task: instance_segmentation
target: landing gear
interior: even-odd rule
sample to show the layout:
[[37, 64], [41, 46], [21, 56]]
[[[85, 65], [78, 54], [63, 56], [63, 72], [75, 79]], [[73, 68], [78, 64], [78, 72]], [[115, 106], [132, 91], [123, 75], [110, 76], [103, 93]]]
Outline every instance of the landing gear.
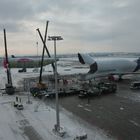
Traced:
[[122, 81], [123, 79], [122, 80], [122, 75], [119, 75], [119, 77], [118, 81]]
[[122, 81], [123, 80], [122, 77], [124, 75], [109, 75], [108, 78], [109, 81]]

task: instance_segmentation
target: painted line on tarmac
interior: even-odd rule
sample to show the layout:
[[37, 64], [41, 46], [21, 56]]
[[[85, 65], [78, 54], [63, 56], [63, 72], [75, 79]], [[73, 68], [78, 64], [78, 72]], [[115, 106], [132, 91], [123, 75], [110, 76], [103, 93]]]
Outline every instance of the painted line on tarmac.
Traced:
[[87, 104], [84, 105], [86, 106], [91, 106], [91, 105], [87, 103]]
[[129, 122], [130, 122], [134, 125], [140, 127], [140, 126], [137, 122], [133, 120], [129, 120]]
[[93, 111], [87, 108], [84, 108], [85, 111], [91, 112]]
[[84, 106], [79, 104], [78, 107], [80, 108], [82, 108], [86, 111], [91, 112], [93, 111], [87, 108], [84, 108]]
[[84, 106], [80, 104], [77, 106], [81, 108]]

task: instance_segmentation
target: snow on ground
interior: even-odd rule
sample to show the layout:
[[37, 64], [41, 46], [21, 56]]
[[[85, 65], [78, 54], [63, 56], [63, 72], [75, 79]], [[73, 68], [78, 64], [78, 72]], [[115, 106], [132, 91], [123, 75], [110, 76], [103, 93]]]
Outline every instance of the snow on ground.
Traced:
[[[22, 95], [11, 95], [13, 96], [6, 95], [2, 95], [0, 90], [0, 140], [59, 140], [63, 139], [68, 140], [73, 140], [76, 135], [80, 134], [87, 133], [88, 140], [104, 140], [113, 139], [106, 135], [102, 130], [101, 130], [95, 127], [90, 127], [85, 123], [81, 121], [77, 120], [77, 118], [73, 115], [71, 113], [69, 117], [68, 113], [63, 112], [60, 112], [60, 118], [61, 126], [65, 128], [64, 130], [67, 132], [64, 138], [62, 138], [57, 135], [53, 133], [52, 129], [53, 129], [56, 122], [56, 111], [52, 108], [50, 106], [46, 106], [43, 102], [42, 100], [32, 99], [32, 104], [27, 104], [27, 93], [26, 93]], [[18, 73], [16, 68], [11, 70], [13, 81], [13, 85], [15, 86], [19, 86], [20, 82], [19, 81], [26, 77], [38, 76], [38, 73], [26, 72], [28, 73]], [[0, 88], [4, 88], [7, 80], [6, 75], [6, 73], [4, 69], [0, 69]], [[13, 105], [14, 100], [15, 102], [16, 96], [18, 96], [21, 98], [23, 106], [24, 106], [24, 110], [17, 110]]]
[[22, 132], [19, 128], [19, 125], [17, 123], [18, 119], [16, 115], [16, 113], [11, 107], [11, 97], [7, 99], [4, 97], [0, 97], [0, 140], [25, 140], [23, 136], [22, 137]]
[[[31, 139], [37, 140], [35, 139], [42, 140], [59, 140], [63, 139], [68, 140], [73, 140], [76, 135], [80, 133], [80, 134], [87, 133], [88, 137], [88, 140], [106, 140], [111, 139], [102, 131], [96, 128], [90, 129], [83, 124], [78, 122], [73, 115], [73, 119], [67, 115], [63, 113], [60, 113], [60, 123], [62, 127], [64, 127], [67, 133], [65, 137], [63, 138], [60, 137], [54, 134], [52, 130], [54, 127], [56, 120], [56, 114], [55, 110], [48, 106], [47, 106], [40, 100], [31, 99], [32, 103], [33, 104], [27, 104], [27, 96], [21, 96], [21, 95], [17, 97], [20, 97], [24, 106], [24, 110], [17, 110], [13, 105], [14, 100], [15, 102], [15, 96], [18, 96], [17, 95], [11, 96], [5, 95], [1, 95], [0, 98], [0, 140], [29, 140], [27, 139], [33, 140]], [[34, 134], [32, 135], [26, 131], [27, 130]], [[39, 105], [37, 111], [36, 109], [37, 105]]]

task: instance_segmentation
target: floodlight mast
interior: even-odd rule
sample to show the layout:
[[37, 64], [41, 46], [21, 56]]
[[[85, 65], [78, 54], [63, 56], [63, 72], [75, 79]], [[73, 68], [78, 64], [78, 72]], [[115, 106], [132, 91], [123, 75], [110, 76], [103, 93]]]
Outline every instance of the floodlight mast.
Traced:
[[10, 76], [9, 65], [8, 57], [7, 46], [6, 35], [6, 31], [7, 30], [3, 29], [4, 33], [4, 37], [5, 51], [5, 58], [6, 64], [7, 74], [7, 78], [8, 84], [12, 85], [11, 74]]
[[5, 89], [7, 94], [11, 95], [15, 93], [15, 89], [12, 84], [12, 79], [10, 69], [10, 65], [8, 59], [7, 43], [6, 38], [6, 31], [4, 28], [3, 32], [4, 30], [4, 38], [5, 52], [5, 66], [7, 70], [7, 82], [9, 83], [5, 84]]
[[55, 59], [54, 57], [55, 61], [55, 89], [56, 103], [56, 120], [55, 131], [58, 132], [60, 131], [60, 126], [59, 111], [59, 105], [58, 96], [57, 81], [57, 68], [56, 53], [56, 41], [62, 40], [64, 39], [60, 36], [48, 36], [48, 40], [50, 41], [54, 41], [54, 55]]

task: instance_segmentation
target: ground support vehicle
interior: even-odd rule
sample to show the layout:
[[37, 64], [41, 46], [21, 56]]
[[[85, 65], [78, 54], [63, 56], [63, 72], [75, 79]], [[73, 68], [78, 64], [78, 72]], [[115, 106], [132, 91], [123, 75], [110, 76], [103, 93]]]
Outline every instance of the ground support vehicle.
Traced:
[[[33, 96], [34, 97], [43, 98], [41, 97], [46, 96], [48, 98], [54, 98], [55, 96], [55, 90], [53, 89], [43, 88], [45, 89], [40, 89], [37, 87], [32, 87], [34, 88], [30, 88], [30, 91]], [[77, 89], [72, 87], [70, 88], [58, 88], [58, 92], [57, 90], [58, 94], [58, 96], [61, 97], [69, 96], [79, 94], [80, 93], [80, 89], [78, 87]]]
[[30, 88], [30, 92], [33, 96], [34, 97], [42, 98], [42, 96], [46, 95], [47, 91], [47, 88], [41, 89], [40, 89], [36, 87], [32, 87], [34, 88]]
[[113, 83], [106, 83], [102, 82], [100, 83], [94, 84], [89, 86], [87, 90], [87, 88], [82, 90], [79, 95], [79, 98], [84, 98], [89, 97], [103, 95], [101, 94], [115, 93], [117, 89], [117, 85]]
[[131, 83], [130, 88], [131, 89], [140, 89], [140, 81], [135, 81]]

